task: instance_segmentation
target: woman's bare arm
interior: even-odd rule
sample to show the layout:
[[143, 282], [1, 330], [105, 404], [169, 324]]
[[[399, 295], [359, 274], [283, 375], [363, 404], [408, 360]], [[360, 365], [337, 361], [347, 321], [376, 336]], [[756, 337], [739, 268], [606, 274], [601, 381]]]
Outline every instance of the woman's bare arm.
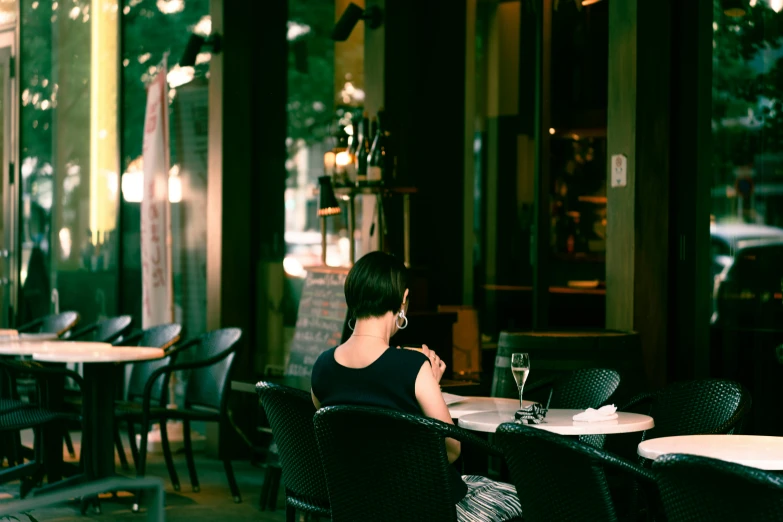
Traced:
[[319, 401], [312, 390], [311, 388], [311, 395], [312, 401], [316, 409], [320, 409], [321, 406]]
[[[415, 392], [416, 398], [425, 416], [453, 425], [451, 417], [442, 395], [439, 385], [434, 376], [429, 362], [423, 363], [416, 380], [415, 387]], [[454, 439], [445, 438], [448, 460], [450, 464], [456, 461], [460, 454], [460, 442]]]

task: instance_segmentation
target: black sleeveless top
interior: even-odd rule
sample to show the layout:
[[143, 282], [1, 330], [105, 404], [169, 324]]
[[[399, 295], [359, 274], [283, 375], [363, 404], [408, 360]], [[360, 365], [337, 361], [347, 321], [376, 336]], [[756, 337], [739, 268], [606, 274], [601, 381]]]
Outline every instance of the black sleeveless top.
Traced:
[[[371, 364], [363, 368], [351, 368], [343, 366], [336, 361], [334, 355], [336, 348], [328, 349], [320, 355], [313, 367], [311, 382], [312, 391], [322, 406], [350, 405], [380, 407], [416, 415], [424, 415], [415, 396], [415, 382], [422, 365], [430, 360], [420, 351], [390, 348]], [[467, 494], [467, 487], [454, 466], [450, 466], [453, 498], [456, 504]]]

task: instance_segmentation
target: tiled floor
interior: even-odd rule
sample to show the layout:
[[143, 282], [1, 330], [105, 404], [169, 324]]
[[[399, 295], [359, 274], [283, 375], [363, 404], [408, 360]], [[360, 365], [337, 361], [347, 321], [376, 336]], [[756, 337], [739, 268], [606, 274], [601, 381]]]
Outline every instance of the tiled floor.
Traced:
[[[235, 504], [230, 494], [221, 462], [202, 455], [197, 456], [196, 465], [201, 487], [199, 494], [191, 492], [184, 455], [175, 455], [175, 463], [182, 486], [181, 492], [175, 492], [171, 486], [162, 455], [151, 455], [148, 465], [148, 476], [163, 477], [166, 491], [166, 521], [205, 521], [216, 522], [225, 520], [240, 521], [284, 522], [285, 518], [284, 501], [281, 495], [276, 512], [261, 511], [259, 507], [259, 494], [263, 479], [264, 470], [242, 461], [233, 462], [236, 477], [243, 499], [243, 503]], [[130, 496], [116, 499], [103, 500], [102, 505], [102, 514], [98, 515], [88, 512], [86, 518], [108, 522], [118, 520], [129, 520], [142, 521], [148, 518], [142, 514], [132, 514]], [[66, 522], [86, 520], [80, 515], [78, 503], [74, 502], [57, 507], [36, 510], [31, 513], [38, 521]], [[0, 485], [0, 502], [10, 502], [18, 493], [18, 483]], [[20, 516], [19, 521], [26, 522], [27, 517]], [[128, 454], [128, 459], [132, 467], [132, 460]], [[133, 476], [132, 470], [128, 475]]]

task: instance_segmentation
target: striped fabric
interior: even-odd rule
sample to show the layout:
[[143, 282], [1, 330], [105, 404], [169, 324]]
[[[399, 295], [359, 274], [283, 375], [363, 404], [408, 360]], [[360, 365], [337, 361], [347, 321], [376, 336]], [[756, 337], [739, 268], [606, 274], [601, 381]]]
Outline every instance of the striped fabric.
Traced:
[[485, 477], [472, 475], [466, 475], [462, 477], [468, 488], [466, 496], [456, 505], [458, 522], [502, 522], [522, 517], [521, 506], [514, 486], [506, 483], [493, 481]]

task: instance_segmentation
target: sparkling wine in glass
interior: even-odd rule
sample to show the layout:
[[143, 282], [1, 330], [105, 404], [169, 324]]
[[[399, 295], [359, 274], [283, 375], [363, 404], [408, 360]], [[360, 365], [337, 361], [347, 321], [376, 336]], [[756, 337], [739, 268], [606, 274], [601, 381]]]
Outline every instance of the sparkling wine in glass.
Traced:
[[520, 403], [520, 410], [523, 406], [522, 398], [524, 385], [527, 379], [529, 373], [530, 367], [529, 355], [526, 353], [513, 353], [511, 360], [511, 370], [519, 391]]

